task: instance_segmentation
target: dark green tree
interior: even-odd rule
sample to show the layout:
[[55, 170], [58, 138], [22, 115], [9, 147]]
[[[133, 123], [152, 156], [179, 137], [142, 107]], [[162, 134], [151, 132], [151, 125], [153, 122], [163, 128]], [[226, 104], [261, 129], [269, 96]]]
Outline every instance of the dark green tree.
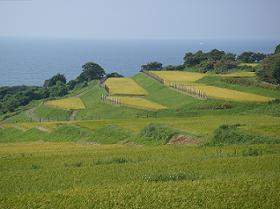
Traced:
[[276, 47], [275, 52], [275, 54], [280, 53], [280, 44]]
[[67, 89], [69, 90], [73, 90], [75, 87], [77, 83], [77, 81], [75, 80], [70, 80], [67, 84]]
[[57, 82], [60, 82], [66, 84], [66, 79], [64, 75], [62, 74], [57, 74], [55, 75], [49, 79], [47, 80], [45, 80], [44, 85], [44, 87], [50, 87], [55, 86]]
[[107, 78], [116, 77], [125, 77], [117, 72], [113, 72], [106, 75]]
[[105, 75], [105, 70], [99, 65], [93, 62], [88, 62], [82, 66], [82, 73], [78, 76], [77, 81], [79, 82], [95, 80], [99, 80], [103, 78]]
[[149, 71], [154, 70], [154, 71], [158, 71], [162, 70], [162, 63], [158, 62], [151, 62], [149, 63], [148, 63], [144, 65], [141, 66], [141, 71], [145, 70]]
[[238, 58], [238, 62], [239, 61], [246, 63], [252, 63], [259, 62], [265, 58], [266, 56], [265, 54], [252, 52], [248, 51], [249, 52], [244, 52], [238, 56], [237, 60]]
[[257, 77], [258, 75], [259, 79], [267, 82], [278, 84], [280, 84], [280, 53], [279, 53], [269, 56], [262, 61], [262, 68], [261, 70], [257, 72]]
[[223, 51], [221, 51], [217, 49], [213, 49], [213, 50], [206, 54], [207, 59], [215, 61], [221, 60], [223, 56], [225, 56], [226, 53]]
[[68, 93], [67, 88], [65, 84], [61, 82], [57, 82], [56, 85], [48, 88], [49, 93], [49, 97], [60, 97], [66, 95]]

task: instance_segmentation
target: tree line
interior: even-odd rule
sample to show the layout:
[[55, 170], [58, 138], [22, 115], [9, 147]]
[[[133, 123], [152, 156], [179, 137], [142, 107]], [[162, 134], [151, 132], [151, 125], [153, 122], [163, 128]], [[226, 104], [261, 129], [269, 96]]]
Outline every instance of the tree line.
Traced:
[[71, 80], [67, 82], [66, 77], [62, 74], [57, 74], [53, 76], [49, 79], [45, 80], [43, 86], [18, 86], [4, 87], [0, 87], [0, 115], [9, 112], [13, 112], [21, 106], [24, 106], [30, 103], [31, 101], [36, 100], [51, 98], [56, 98], [61, 97], [67, 94], [72, 90], [76, 88], [81, 88], [87, 86], [89, 81], [96, 80], [100, 80], [104, 78], [115, 77], [124, 77], [116, 72], [106, 74], [105, 70], [99, 65], [93, 62], [88, 62], [82, 66], [82, 71], [79, 76], [75, 79]]
[[[200, 50], [194, 53], [190, 52], [186, 53], [183, 59], [184, 63], [181, 65], [174, 66], [170, 65], [166, 66], [159, 62], [152, 62], [145, 64], [141, 66], [141, 71], [148, 70], [146, 71], [175, 70], [192, 70], [200, 72], [205, 73], [209, 71], [212, 72], [221, 73], [228, 72], [232, 70], [250, 70], [256, 72], [259, 80], [275, 84], [280, 84], [280, 43], [276, 48], [274, 54], [267, 54], [252, 52], [248, 51], [244, 52], [237, 56], [236, 54], [230, 53], [216, 49], [214, 49], [208, 52], [204, 52]], [[239, 65], [242, 63], [251, 64], [255, 63], [260, 65], [255, 66], [245, 65]]]
[[[244, 52], [238, 56], [215, 49], [209, 52], [198, 51], [194, 53], [187, 52], [184, 57], [184, 64], [175, 66], [172, 65], [164, 66], [159, 62], [151, 62], [141, 66], [141, 70], [186, 70], [194, 68], [201, 72], [206, 72], [210, 71], [219, 72], [226, 72], [237, 68], [242, 69], [239, 65], [239, 63], [261, 63], [261, 69], [256, 69], [252, 68], [251, 70], [255, 70], [259, 79], [263, 81], [275, 84], [280, 84], [280, 43], [276, 48], [274, 54], [264, 55], [266, 54], [251, 52]], [[105, 70], [99, 65], [93, 62], [88, 62], [82, 66], [82, 72], [74, 79], [67, 82], [66, 77], [62, 74], [57, 74], [46, 80], [45, 81], [43, 86], [22, 86], [0, 87], [0, 115], [9, 112], [13, 112], [21, 106], [24, 106], [28, 104], [33, 100], [37, 100], [49, 98], [56, 98], [61, 97], [67, 94], [75, 88], [82, 88], [88, 85], [88, 82], [95, 80], [100, 80], [112, 77], [124, 77], [116, 72], [106, 74]], [[244, 68], [248, 69], [248, 66]]]

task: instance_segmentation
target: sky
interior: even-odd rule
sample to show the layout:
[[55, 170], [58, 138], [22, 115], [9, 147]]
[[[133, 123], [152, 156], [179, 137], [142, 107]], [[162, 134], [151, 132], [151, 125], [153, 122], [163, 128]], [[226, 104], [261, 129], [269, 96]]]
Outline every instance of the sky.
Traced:
[[280, 29], [279, 25], [280, 15], [280, 0], [0, 0], [0, 36], [9, 37], [63, 38], [78, 39], [208, 39], [261, 40], [280, 40]]

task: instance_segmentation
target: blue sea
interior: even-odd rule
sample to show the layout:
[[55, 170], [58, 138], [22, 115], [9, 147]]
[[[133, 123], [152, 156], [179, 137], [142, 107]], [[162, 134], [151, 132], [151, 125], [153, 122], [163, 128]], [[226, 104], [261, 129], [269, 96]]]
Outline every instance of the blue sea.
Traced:
[[217, 40], [65, 40], [10, 38], [0, 38], [0, 86], [23, 85], [42, 85], [45, 80], [57, 73], [61, 73], [65, 75], [68, 80], [76, 77], [81, 71], [81, 66], [88, 61], [92, 61], [102, 65], [107, 72], [111, 72], [116, 71], [126, 76], [131, 76], [138, 72], [142, 64], [152, 61], [158, 61], [166, 65], [172, 64], [173, 65], [182, 64], [185, 52], [194, 52], [198, 50], [208, 51], [215, 48], [222, 50], [239, 54], [244, 51], [253, 51], [267, 53], [272, 53], [277, 45], [280, 41], [259, 41], [249, 40], [251, 41], [232, 40], [228, 41], [224, 40], [219, 41]]

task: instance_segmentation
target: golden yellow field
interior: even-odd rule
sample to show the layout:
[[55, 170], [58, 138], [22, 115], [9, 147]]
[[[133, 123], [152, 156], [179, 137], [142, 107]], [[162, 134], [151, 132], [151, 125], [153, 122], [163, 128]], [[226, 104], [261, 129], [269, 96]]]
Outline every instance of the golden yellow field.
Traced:
[[257, 63], [242, 63], [238, 65], [240, 66], [244, 66], [255, 67], [261, 64]]
[[119, 96], [117, 97], [108, 97], [109, 100], [115, 100], [119, 101], [121, 105], [123, 105], [136, 108], [142, 109], [155, 110], [165, 109], [168, 108], [162, 105], [148, 100], [140, 97], [121, 96]]
[[168, 85], [173, 82], [180, 83], [187, 83], [194, 82], [206, 76], [206, 74], [193, 72], [174, 71], [173, 71], [152, 71], [148, 72], [160, 77], [163, 81], [164, 79], [164, 84]]
[[222, 74], [219, 76], [226, 77], [255, 77], [256, 75], [256, 73], [254, 72], [233, 72], [235, 73]]
[[254, 94], [250, 93], [243, 92], [229, 89], [212, 86], [202, 85], [196, 86], [197, 89], [199, 89], [207, 95], [207, 97], [218, 98], [218, 99], [229, 100], [237, 101], [254, 102], [267, 102], [273, 100], [273, 98]]
[[110, 95], [140, 95], [138, 96], [148, 95], [148, 92], [134, 81], [133, 79], [129, 78], [110, 78], [106, 80], [105, 85], [106, 89], [108, 90]]
[[45, 104], [51, 107], [60, 108], [60, 109], [73, 110], [85, 109], [85, 108], [84, 104], [80, 98], [76, 97], [72, 97], [68, 98], [56, 100], [48, 101]]

